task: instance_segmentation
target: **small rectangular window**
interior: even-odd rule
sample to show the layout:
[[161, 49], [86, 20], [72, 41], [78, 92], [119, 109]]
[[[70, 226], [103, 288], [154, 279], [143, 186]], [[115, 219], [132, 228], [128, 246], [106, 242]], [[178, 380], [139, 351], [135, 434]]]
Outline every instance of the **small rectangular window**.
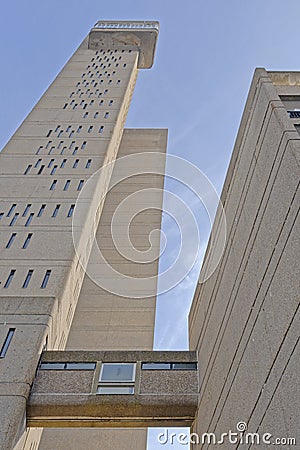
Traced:
[[9, 328], [8, 332], [5, 339], [0, 352], [0, 358], [4, 358], [6, 354], [12, 339], [15, 332], [15, 328]]
[[56, 165], [54, 165], [50, 173], [50, 175], [53, 175], [56, 171], [58, 166]]
[[28, 165], [24, 173], [25, 175], [29, 173], [29, 172], [32, 167], [32, 165]]
[[135, 379], [135, 363], [103, 363], [101, 369], [99, 380], [101, 382], [107, 382], [111, 383], [114, 382], [118, 383], [129, 382], [133, 382]]
[[67, 180], [65, 184], [63, 189], [64, 191], [68, 190], [71, 180]]
[[37, 215], [37, 217], [41, 217], [46, 207], [46, 204], [42, 204], [39, 211]]
[[49, 146], [51, 145], [52, 141], [48, 141], [48, 142], [45, 148], [48, 149]]
[[109, 117], [109, 112], [106, 112], [104, 116], [105, 119]]
[[76, 159], [73, 164], [73, 168], [77, 168], [78, 167], [79, 159]]
[[18, 233], [12, 233], [6, 245], [6, 248], [10, 248], [13, 243], [14, 240], [17, 234]]
[[41, 285], [41, 289], [45, 289], [46, 288], [51, 274], [51, 270], [47, 270], [45, 274], [44, 278]]
[[90, 159], [88, 159], [86, 163], [85, 169], [86, 168], [90, 168], [92, 160]]
[[93, 126], [89, 126], [88, 131], [88, 133], [91, 133], [93, 129]]
[[77, 133], [80, 133], [82, 129], [82, 126], [78, 126], [77, 131]]
[[10, 272], [10, 273], [4, 285], [4, 288], [8, 288], [11, 283], [12, 280], [16, 271], [17, 270], [13, 269]]
[[94, 114], [94, 118], [97, 118], [99, 114], [99, 112], [95, 112]]
[[22, 287], [23, 288], [27, 288], [29, 284], [32, 277], [34, 271], [31, 269], [29, 269], [23, 284]]
[[77, 191], [80, 191], [82, 189], [84, 182], [84, 180], [80, 180], [78, 184]]
[[110, 100], [109, 102], [109, 106], [112, 106], [113, 102], [113, 100]]
[[75, 145], [75, 141], [72, 141], [69, 147], [69, 149], [73, 149], [71, 148]]
[[134, 394], [134, 387], [132, 386], [122, 386], [114, 385], [112, 386], [99, 386], [97, 390], [97, 393], [100, 394], [122, 395], [127, 394]]
[[100, 126], [99, 131], [100, 134], [102, 134], [104, 129], [104, 126]]
[[86, 147], [86, 143], [88, 142], [84, 141], [81, 146], [81, 149], [84, 149]]
[[88, 112], [85, 112], [83, 116], [83, 118], [87, 118], [89, 114]]
[[51, 159], [49, 163], [48, 164], [47, 168], [50, 168], [53, 164], [55, 160], [56, 159]]
[[60, 128], [60, 125], [56, 125], [58, 126], [56, 127], [54, 132], [58, 132]]
[[29, 233], [26, 238], [23, 244], [22, 249], [26, 249], [27, 248], [29, 244], [33, 234], [31, 233]]
[[57, 204], [52, 214], [52, 217], [56, 217], [60, 208], [60, 204]]
[[62, 164], [61, 162], [60, 168], [66, 167], [65, 166], [65, 165], [67, 161], [67, 159], [63, 159]]
[[71, 217], [73, 214], [75, 206], [76, 205], [72, 204], [69, 209], [67, 216], [67, 217]]
[[61, 151], [60, 153], [62, 156], [65, 152], [67, 148], [68, 147], [64, 146]]
[[77, 154], [78, 150], [78, 146], [77, 148], [76, 146], [72, 153], [72, 155], [73, 155]]
[[37, 168], [40, 164], [42, 160], [43, 159], [38, 159], [35, 164], [34, 167], [35, 168]]
[[50, 187], [50, 190], [54, 190], [57, 183], [57, 180], [53, 180], [53, 181]]
[[57, 148], [60, 149], [62, 145], [64, 142], [65, 141], [60, 141]]
[[10, 217], [11, 216], [13, 212], [16, 207], [16, 204], [12, 204], [12, 205], [9, 210], [7, 214], [7, 217]]
[[30, 213], [30, 214], [25, 224], [25, 227], [29, 226], [33, 218], [34, 214], [35, 213]]
[[22, 215], [22, 217], [25, 217], [29, 211], [32, 205], [33, 204], [27, 204], [27, 206], [26, 206]]
[[9, 226], [13, 226], [17, 220], [17, 219], [19, 215], [19, 213], [16, 213], [12, 219], [9, 225]]
[[39, 170], [37, 174], [40, 175], [43, 171], [45, 167], [45, 165], [42, 165]]

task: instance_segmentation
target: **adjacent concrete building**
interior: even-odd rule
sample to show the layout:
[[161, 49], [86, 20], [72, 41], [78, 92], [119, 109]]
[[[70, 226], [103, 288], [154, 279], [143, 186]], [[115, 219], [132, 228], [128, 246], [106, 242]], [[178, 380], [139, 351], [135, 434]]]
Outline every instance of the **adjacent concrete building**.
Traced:
[[[193, 430], [199, 434], [210, 432], [220, 436], [230, 430], [237, 433], [239, 421], [246, 423], [250, 433], [272, 433], [271, 443], [277, 438], [291, 438], [297, 440], [297, 445], [283, 445], [278, 448], [297, 448], [300, 442], [299, 427], [300, 420], [299, 335], [300, 326], [299, 307], [300, 268], [299, 264], [300, 238], [299, 206], [300, 202], [299, 182], [300, 178], [300, 73], [268, 72], [264, 69], [257, 69], [254, 75], [221, 197], [227, 220], [227, 244], [218, 268], [204, 284], [198, 284], [189, 316], [190, 336], [190, 348], [198, 351], [200, 378], [200, 394], [198, 411]], [[218, 212], [214, 225], [216, 236], [220, 224]], [[239, 448], [259, 448], [255, 440], [253, 445], [240, 445]], [[209, 259], [213, 257], [213, 250], [206, 255], [205, 263], [209, 266]], [[228, 444], [225, 448], [238, 448], [225, 439]], [[203, 448], [214, 447], [206, 444]]]
[[[191, 426], [201, 440], [194, 448], [212, 448], [215, 440], [228, 430], [272, 435], [272, 439], [299, 439], [299, 283], [300, 73], [270, 72], [259, 68], [255, 73], [221, 197], [227, 220], [227, 242], [219, 265], [210, 278], [202, 283], [218, 245], [221, 211], [217, 212], [214, 227], [214, 244], [207, 252], [190, 313], [190, 352], [152, 352], [159, 249], [159, 234], [151, 236], [151, 257], [147, 262], [125, 256], [132, 246], [142, 254], [149, 254], [149, 232], [160, 227], [163, 185], [163, 173], [165, 160], [154, 156], [166, 152], [167, 130], [123, 129], [138, 70], [152, 66], [158, 31], [158, 22], [98, 22], [1, 152], [0, 205], [1, 258], [0, 269], [0, 342], [0, 449], [105, 449], [140, 450], [146, 448], [146, 426]], [[128, 208], [123, 202], [130, 197], [139, 206], [127, 234]], [[257, 448], [257, 442], [233, 444], [225, 440], [225, 448]], [[134, 197], [139, 191], [150, 192], [151, 210], [147, 211], [148, 197]], [[95, 241], [107, 262], [97, 259]], [[212, 433], [210, 442], [201, 443], [203, 433]], [[107, 272], [107, 266], [114, 268], [115, 272]]]

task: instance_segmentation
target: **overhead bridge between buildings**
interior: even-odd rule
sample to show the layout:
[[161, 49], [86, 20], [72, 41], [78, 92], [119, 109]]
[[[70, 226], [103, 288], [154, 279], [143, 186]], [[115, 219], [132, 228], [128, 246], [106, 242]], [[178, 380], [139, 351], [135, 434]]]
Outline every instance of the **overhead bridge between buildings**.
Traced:
[[184, 351], [167, 352], [153, 351], [48, 351], [43, 353], [31, 391], [27, 406], [27, 427], [34, 427], [174, 427], [191, 426], [195, 416], [198, 404], [198, 365], [196, 352]]

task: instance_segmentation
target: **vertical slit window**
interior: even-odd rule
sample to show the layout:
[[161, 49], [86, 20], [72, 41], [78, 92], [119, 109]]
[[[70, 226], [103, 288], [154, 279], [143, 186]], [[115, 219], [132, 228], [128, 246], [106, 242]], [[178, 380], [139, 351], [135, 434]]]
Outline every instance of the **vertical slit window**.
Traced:
[[67, 217], [71, 217], [73, 214], [75, 206], [76, 205], [72, 204], [69, 209], [67, 216]]
[[93, 126], [89, 126], [88, 131], [88, 133], [91, 133], [93, 129]]
[[41, 146], [37, 149], [36, 154], [37, 156], [41, 151], [43, 147], [44, 146]]
[[73, 155], [77, 154], [78, 148], [79, 147], [75, 147], [75, 148], [72, 153], [72, 155]]
[[25, 175], [29, 173], [29, 172], [32, 167], [32, 165], [28, 165], [24, 173]]
[[64, 142], [65, 141], [60, 141], [57, 148], [60, 149], [62, 145]]
[[80, 133], [82, 129], [82, 128], [81, 124], [79, 127], [78, 125], [77, 132], [78, 133]]
[[15, 209], [16, 208], [16, 204], [12, 204], [12, 205], [9, 210], [7, 214], [7, 217], [10, 217]]
[[52, 217], [56, 217], [60, 208], [60, 204], [57, 204], [53, 212]]
[[48, 152], [48, 155], [52, 154], [55, 148], [55, 146], [52, 146]]
[[27, 248], [29, 244], [33, 234], [31, 233], [29, 233], [26, 238], [23, 244], [22, 249], [26, 249]]
[[41, 217], [46, 207], [46, 204], [42, 204], [39, 211], [37, 215], [37, 217]]
[[55, 132], [58, 132], [60, 128], [60, 125], [59, 125], [55, 128]]
[[22, 215], [22, 217], [25, 217], [29, 211], [32, 205], [31, 204], [27, 204], [27, 206], [26, 206]]
[[0, 214], [0, 220], [3, 218], [4, 214], [2, 211]]
[[31, 269], [29, 269], [23, 284], [22, 287], [23, 288], [27, 288], [30, 282], [34, 271]]
[[37, 174], [40, 175], [43, 171], [45, 167], [45, 165], [42, 165], [39, 170]]
[[64, 146], [60, 153], [62, 156], [64, 154], [67, 148], [68, 147]]
[[46, 137], [50, 137], [51, 134], [53, 130], [49, 130], [46, 136]]
[[110, 100], [109, 105], [110, 106], [112, 106], [113, 102], [113, 100]]
[[65, 184], [63, 189], [64, 191], [68, 190], [71, 180], [67, 180]]
[[30, 224], [33, 218], [34, 214], [35, 213], [30, 213], [30, 214], [25, 224], [25, 227], [28, 227]]
[[12, 219], [9, 225], [9, 226], [13, 226], [17, 220], [17, 219], [19, 215], [19, 213], [16, 213]]
[[86, 168], [90, 168], [92, 160], [90, 159], [88, 159], [86, 163], [85, 169]]
[[109, 117], [109, 112], [106, 112], [104, 116], [105, 119]]
[[86, 146], [86, 141], [84, 141], [81, 146], [81, 149], [84, 149]]
[[51, 159], [47, 167], [50, 168], [53, 164], [55, 160], [53, 159]]
[[102, 134], [104, 129], [104, 126], [100, 126], [99, 131], [100, 134]]
[[66, 109], [68, 105], [68, 103], [65, 103], [63, 107], [63, 109]]
[[88, 112], [85, 112], [83, 116], [83, 118], [87, 118], [89, 114]]
[[82, 189], [84, 182], [84, 180], [80, 180], [78, 184], [77, 191], [80, 191]]
[[12, 234], [9, 239], [6, 245], [6, 248], [10, 248], [14, 241], [15, 237], [16, 237], [17, 233], [12, 233]]
[[58, 166], [56, 165], [55, 164], [51, 171], [50, 175], [53, 175], [56, 171]]
[[94, 114], [94, 118], [97, 118], [99, 114], [99, 112], [95, 112]]
[[77, 159], [74, 161], [73, 168], [77, 168], [78, 167], [79, 159]]
[[53, 181], [50, 187], [50, 190], [54, 190], [56, 186], [57, 182], [57, 180], [53, 180]]
[[11, 283], [12, 280], [16, 271], [17, 270], [13, 269], [10, 272], [10, 273], [4, 285], [4, 288], [8, 288]]
[[13, 336], [15, 332], [15, 328], [9, 328], [8, 332], [5, 339], [0, 352], [0, 358], [4, 358], [5, 357], [10, 344], [12, 340]]
[[45, 289], [46, 288], [51, 274], [51, 270], [47, 270], [45, 274], [44, 278], [41, 285], [41, 289]]
[[40, 164], [42, 160], [43, 159], [38, 159], [35, 164], [34, 167], [35, 168], [37, 168]]
[[53, 141], [48, 141], [48, 142], [45, 148], [48, 149], [52, 142]]
[[60, 168], [66, 167], [65, 166], [67, 159], [63, 159], [62, 164], [61, 162]]
[[69, 147], [69, 149], [73, 149], [71, 148], [75, 145], [75, 141], [72, 141]]

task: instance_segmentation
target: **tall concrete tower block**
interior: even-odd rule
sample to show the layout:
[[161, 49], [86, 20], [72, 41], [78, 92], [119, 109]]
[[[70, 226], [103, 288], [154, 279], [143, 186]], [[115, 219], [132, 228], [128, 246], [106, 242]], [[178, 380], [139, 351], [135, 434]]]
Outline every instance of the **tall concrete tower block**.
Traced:
[[[158, 157], [155, 168], [154, 160], [140, 154], [166, 152], [167, 130], [141, 129], [123, 129], [139, 68], [152, 67], [158, 31], [158, 22], [98, 22], [93, 28], [4, 148], [0, 155], [0, 234], [1, 238], [0, 287], [0, 407], [1, 411], [0, 432], [0, 449], [96, 449], [103, 448], [141, 449], [146, 447], [146, 430], [128, 431], [110, 429], [48, 430], [44, 433], [39, 429], [26, 430], [26, 404], [42, 350], [152, 350], [159, 248], [159, 234], [153, 235], [151, 241], [152, 258], [144, 264], [129, 258], [117, 249], [116, 243], [128, 227], [132, 246], [144, 253], [149, 247], [149, 232], [160, 228], [163, 185], [163, 175], [152, 175], [164, 171], [163, 159]], [[150, 213], [140, 204], [140, 211], [133, 217], [129, 227], [125, 212], [120, 212], [115, 227], [114, 240], [110, 231], [115, 210], [129, 197], [149, 188], [153, 189]], [[95, 241], [101, 250], [105, 263], [90, 258]], [[134, 285], [137, 278], [151, 279], [143, 287]], [[133, 164], [137, 170], [129, 179], [124, 174]], [[123, 291], [119, 273], [127, 277], [127, 288]], [[113, 267], [114, 271], [107, 285], [107, 267]], [[129, 165], [120, 162], [138, 154]]]
[[[225, 435], [223, 448], [267, 448], [271, 444], [284, 448], [296, 448], [300, 443], [299, 426], [300, 421], [299, 410], [300, 387], [299, 368], [299, 341], [300, 319], [299, 311], [300, 273], [299, 257], [300, 247], [299, 189], [300, 171], [300, 72], [269, 72], [264, 69], [257, 69], [254, 75], [221, 197], [227, 220], [227, 242], [219, 265], [211, 277], [207, 280], [198, 284], [189, 317], [190, 335], [190, 348], [198, 351], [200, 370], [200, 392], [198, 412], [193, 429], [200, 437], [203, 433], [211, 433], [209, 443], [194, 448], [215, 448], [214, 441], [230, 430], [237, 435], [239, 440], [230, 444]], [[215, 236], [219, 234], [222, 216], [219, 208], [214, 225]], [[206, 255], [204, 267], [209, 267], [209, 262], [214, 256], [210, 249]], [[200, 282], [205, 278], [205, 273], [201, 273]], [[245, 443], [240, 439], [241, 432]]]

